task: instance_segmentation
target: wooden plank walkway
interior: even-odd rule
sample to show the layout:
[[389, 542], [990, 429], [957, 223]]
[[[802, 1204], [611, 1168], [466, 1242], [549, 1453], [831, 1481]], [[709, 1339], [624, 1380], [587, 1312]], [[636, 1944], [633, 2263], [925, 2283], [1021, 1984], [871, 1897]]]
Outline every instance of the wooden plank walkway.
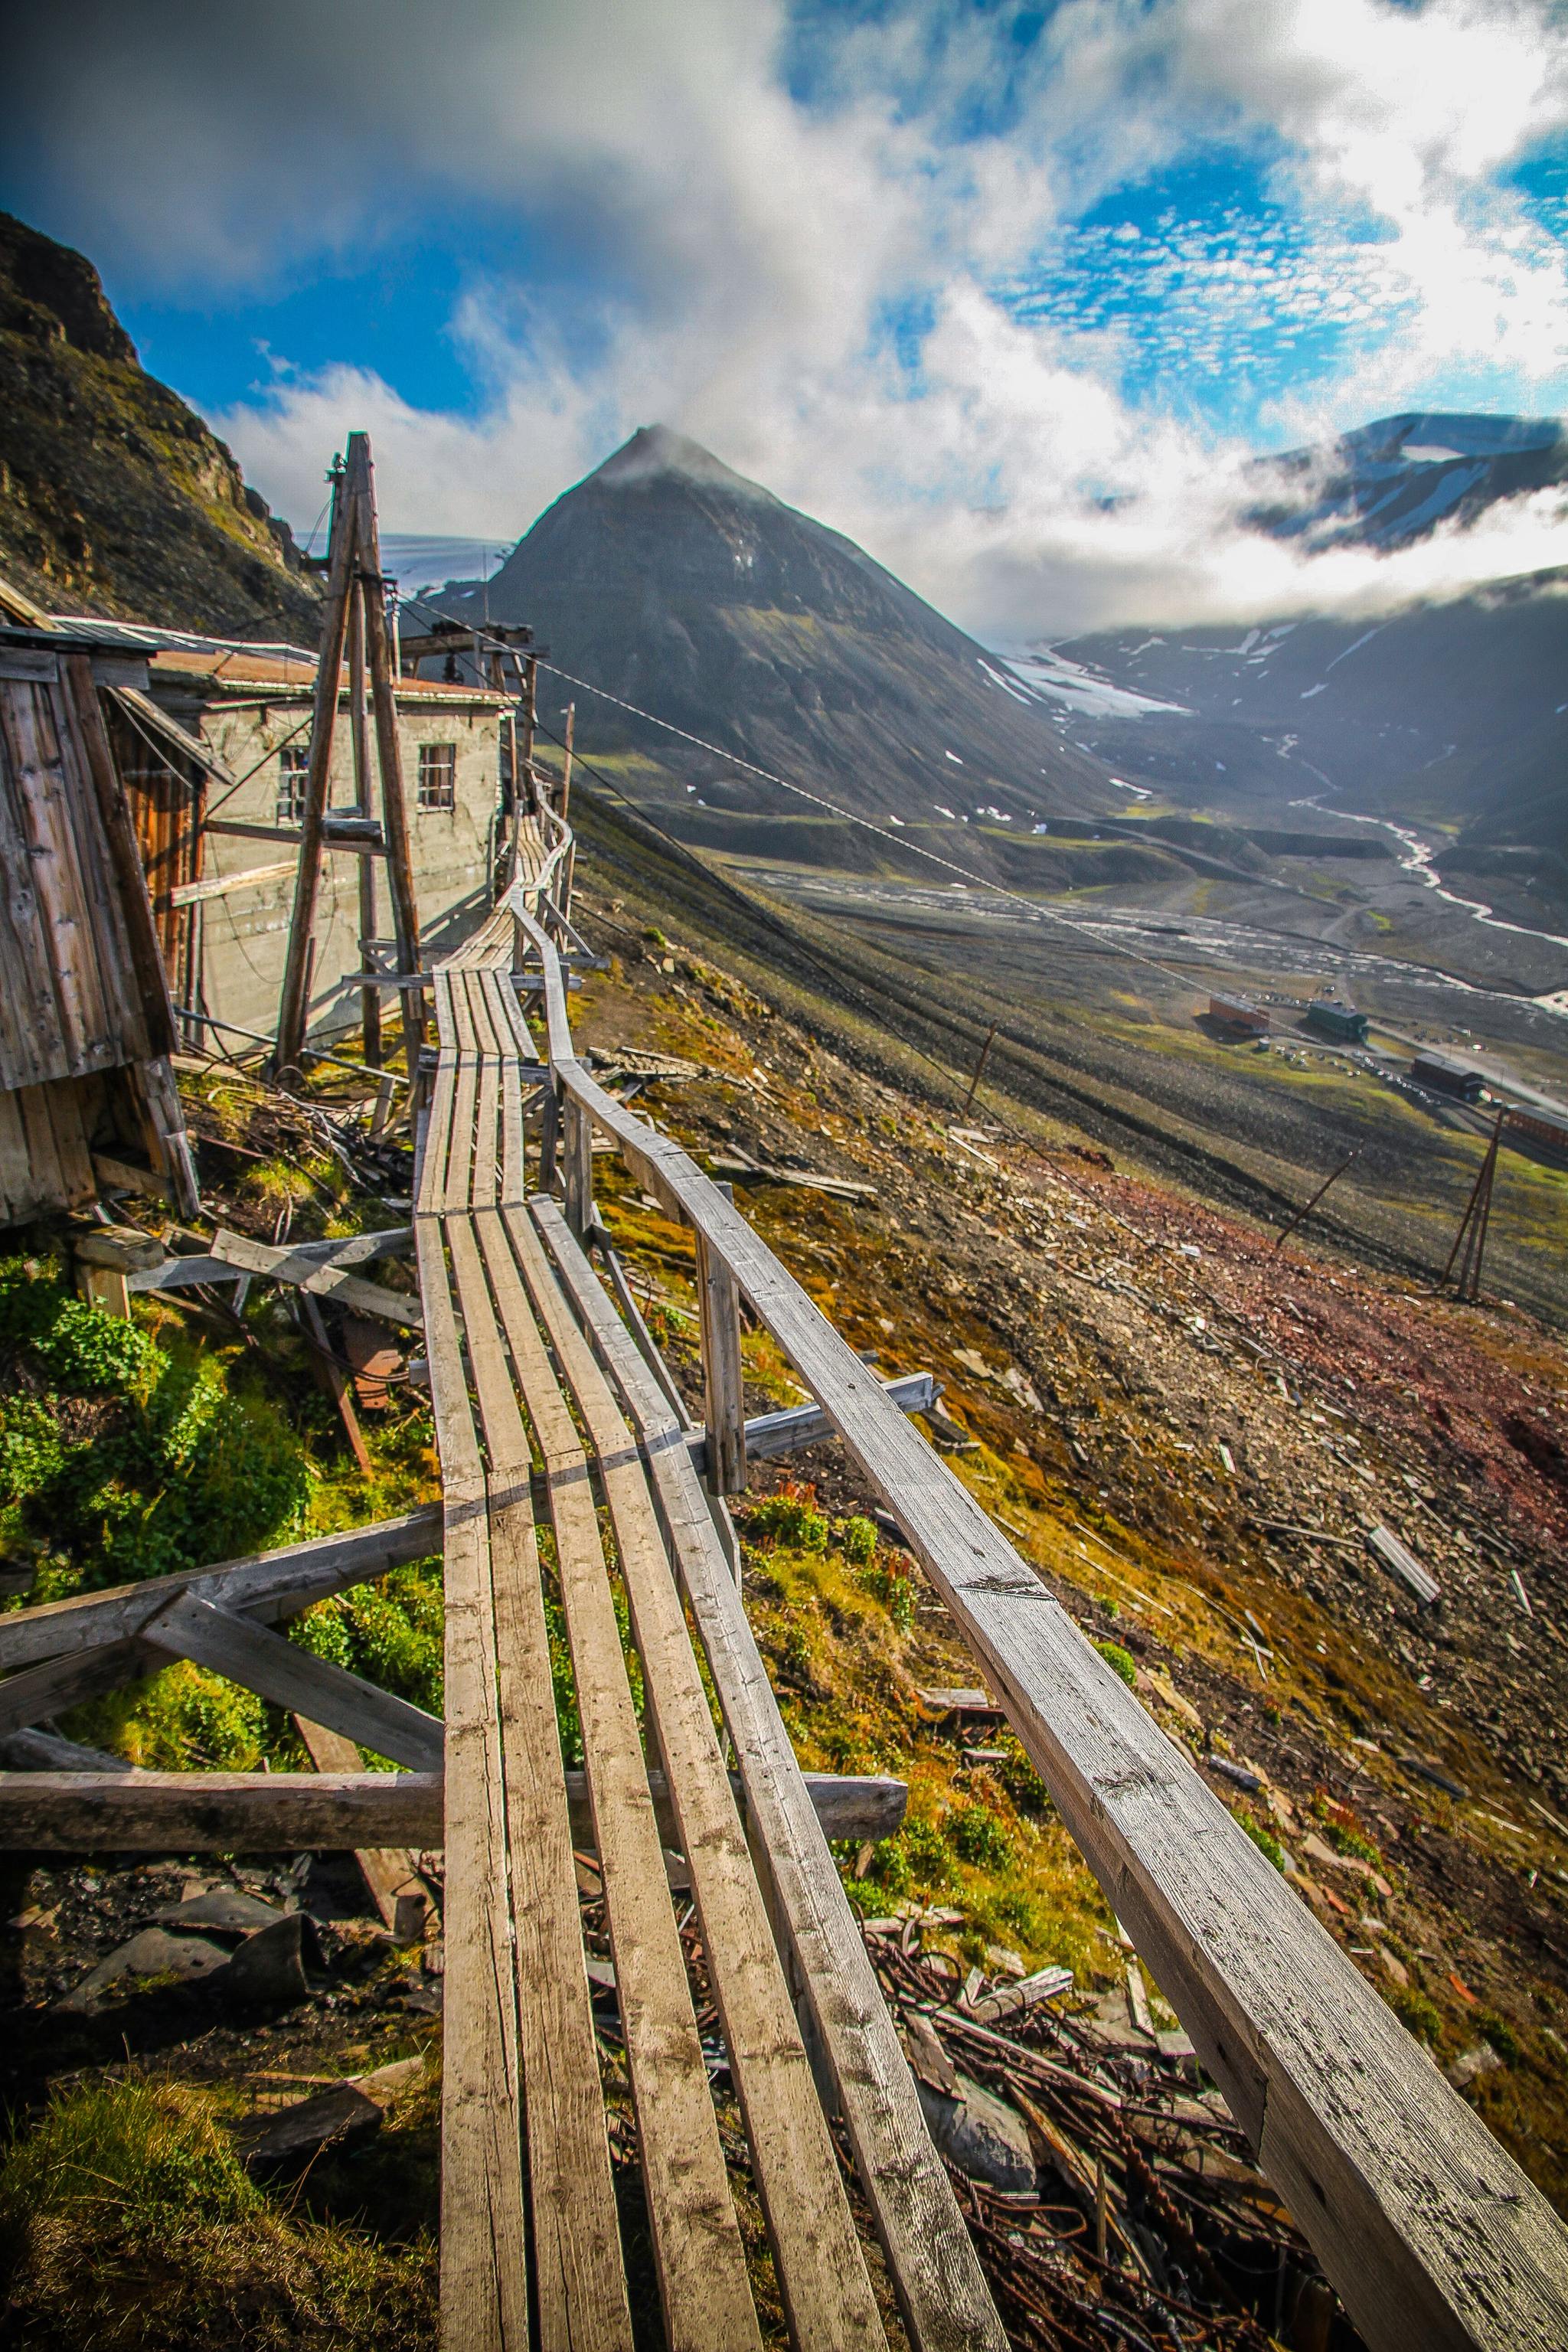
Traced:
[[[631, 2316], [574, 1862], [571, 1795], [557, 1731], [544, 1603], [560, 1603], [570, 1652], [647, 2221], [670, 2352], [755, 2352], [762, 2334], [710, 2075], [728, 2069], [792, 2342], [806, 2352], [876, 2352], [888, 2336], [805, 2035], [830, 2045], [830, 2077], [911, 2344], [932, 2352], [1002, 2352], [1005, 2342], [944, 2171], [930, 2146], [909, 2074], [739, 1605], [680, 1425], [570, 1234], [528, 1206], [522, 1083], [542, 1075], [512, 986], [513, 913], [472, 938], [434, 977], [439, 1054], [422, 1145], [415, 1226], [443, 1486], [447, 1557], [446, 1983], [441, 2339], [454, 2352], [521, 2352], [521, 2347], [629, 2347]], [[670, 1877], [688, 1877], [722, 2048], [704, 2042]], [[688, 1628], [682, 1587], [701, 1623], [739, 1771], [731, 1780]], [[616, 1613], [616, 1585], [625, 1591], [647, 1700], [640, 1725]], [[685, 1862], [668, 1872], [655, 1790]], [[791, 1985], [810, 1984], [803, 2032]]]
[[[692, 1227], [705, 1269], [722, 1271], [775, 1339], [942, 1595], [1073, 1835], [1368, 2343], [1382, 2352], [1414, 2345], [1534, 2352], [1568, 2344], [1568, 2234], [1555, 2212], [1206, 1787], [1184, 1751], [1164, 1737], [962, 1484], [896, 1409], [860, 1360], [725, 1196], [675, 1143], [615, 1100], [575, 1057], [549, 906], [518, 889], [509, 898], [543, 992], [551, 1080], [579, 1149], [568, 1156], [566, 1220], [586, 1233], [593, 1206], [570, 1182], [574, 1160], [591, 1169], [584, 1129], [605, 1132], [669, 1216]], [[595, 1337], [642, 1433], [661, 1497], [670, 1459], [668, 1410], [595, 1308]], [[703, 1620], [686, 1560], [687, 1588], [727, 1710], [732, 1701], [713, 1662], [718, 1622]], [[566, 1266], [569, 1237], [554, 1207], [539, 1213], [558, 1266]], [[577, 1265], [567, 1282], [584, 1314], [598, 1285]], [[768, 1827], [769, 1861], [786, 1851], [776, 1817]], [[738, 1671], [745, 1654], [743, 1625], [731, 1624]], [[711, 1433], [717, 1349], [708, 1356]]]

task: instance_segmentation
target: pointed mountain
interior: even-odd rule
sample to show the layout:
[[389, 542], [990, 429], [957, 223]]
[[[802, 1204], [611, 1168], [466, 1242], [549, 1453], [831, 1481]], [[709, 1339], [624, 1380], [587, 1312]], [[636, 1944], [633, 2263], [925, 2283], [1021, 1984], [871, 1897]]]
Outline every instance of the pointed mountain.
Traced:
[[[1038, 817], [1100, 814], [1116, 798], [1099, 766], [1068, 743], [1037, 698], [1009, 670], [847, 538], [795, 509], [685, 436], [659, 425], [643, 428], [542, 515], [488, 587], [488, 611], [494, 619], [529, 622], [562, 668], [859, 814], [943, 825], [946, 814], [1000, 809], [1022, 833]], [[541, 704], [547, 717], [575, 693], [577, 741], [590, 752], [646, 754], [731, 815], [809, 816], [810, 807], [657, 727], [550, 677]], [[479, 610], [480, 593], [446, 592], [438, 601], [452, 614]]]

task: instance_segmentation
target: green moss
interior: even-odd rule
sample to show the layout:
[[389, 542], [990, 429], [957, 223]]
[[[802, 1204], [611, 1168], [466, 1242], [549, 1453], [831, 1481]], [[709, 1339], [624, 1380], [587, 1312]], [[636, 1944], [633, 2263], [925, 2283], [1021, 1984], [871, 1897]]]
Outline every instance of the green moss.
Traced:
[[1131, 1654], [1123, 1647], [1112, 1642], [1101, 1641], [1094, 1644], [1100, 1654], [1129, 1687], [1135, 1687], [1137, 1676], [1136, 1662]]
[[1436, 2044], [1441, 2037], [1442, 2022], [1440, 2014], [1433, 2002], [1415, 1988], [1394, 1986], [1387, 1995], [1388, 2004], [1408, 2031], [1417, 2039], [1430, 2045]]
[[836, 1540], [851, 1564], [865, 1566], [873, 1559], [877, 1546], [877, 1530], [874, 1522], [860, 1514], [836, 1522], [833, 1532]]
[[1285, 1869], [1285, 1851], [1279, 1840], [1268, 1829], [1247, 1814], [1238, 1812], [1236, 1817], [1245, 1832], [1278, 1870], [1283, 1873]]
[[954, 1852], [963, 1862], [996, 1874], [1011, 1871], [1016, 1860], [1016, 1845], [994, 1813], [983, 1803], [973, 1802], [962, 1806], [945, 1821], [945, 1834]]
[[816, 1507], [814, 1489], [790, 1487], [759, 1500], [746, 1515], [747, 1534], [753, 1542], [811, 1552], [826, 1549], [829, 1529], [826, 1517]]

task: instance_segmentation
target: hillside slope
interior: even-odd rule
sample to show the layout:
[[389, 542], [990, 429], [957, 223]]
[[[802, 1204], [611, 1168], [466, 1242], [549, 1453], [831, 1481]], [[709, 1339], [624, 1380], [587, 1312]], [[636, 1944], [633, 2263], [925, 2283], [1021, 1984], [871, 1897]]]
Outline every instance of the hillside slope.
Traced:
[[300, 572], [289, 529], [246, 484], [232, 454], [178, 395], [145, 373], [89, 260], [0, 213], [0, 568], [47, 608], [95, 610], [161, 625], [250, 635], [315, 637], [320, 599]]
[[[864, 814], [917, 823], [997, 805], [1019, 824], [1056, 814], [1094, 815], [1115, 799], [1095, 761], [1059, 740], [1047, 719], [990, 656], [845, 537], [786, 506], [680, 435], [646, 427], [540, 517], [487, 589], [491, 617], [532, 624], [560, 666], [684, 728]], [[792, 813], [780, 793], [632, 716], [578, 694], [577, 740], [594, 752], [643, 751], [734, 814]], [[479, 609], [479, 590], [439, 598], [452, 614]]]

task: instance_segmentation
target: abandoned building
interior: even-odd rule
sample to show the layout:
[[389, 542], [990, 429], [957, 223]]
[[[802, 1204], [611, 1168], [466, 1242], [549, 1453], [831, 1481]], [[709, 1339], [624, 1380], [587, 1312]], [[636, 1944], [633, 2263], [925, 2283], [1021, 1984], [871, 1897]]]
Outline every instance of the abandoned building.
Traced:
[[[145, 702], [121, 714], [118, 749], [139, 828], [175, 1001], [213, 1019], [269, 1035], [276, 1024], [293, 896], [317, 658], [304, 650], [184, 638], [140, 628], [124, 635], [144, 642], [148, 673]], [[446, 952], [488, 914], [507, 698], [483, 687], [404, 677], [395, 688], [400, 746], [422, 940], [431, 953]], [[358, 1015], [351, 978], [363, 968], [362, 939], [390, 940], [391, 924], [380, 861], [381, 826], [363, 814], [346, 670], [330, 774], [327, 857], [317, 913], [309, 997], [311, 1027], [331, 1029]]]

